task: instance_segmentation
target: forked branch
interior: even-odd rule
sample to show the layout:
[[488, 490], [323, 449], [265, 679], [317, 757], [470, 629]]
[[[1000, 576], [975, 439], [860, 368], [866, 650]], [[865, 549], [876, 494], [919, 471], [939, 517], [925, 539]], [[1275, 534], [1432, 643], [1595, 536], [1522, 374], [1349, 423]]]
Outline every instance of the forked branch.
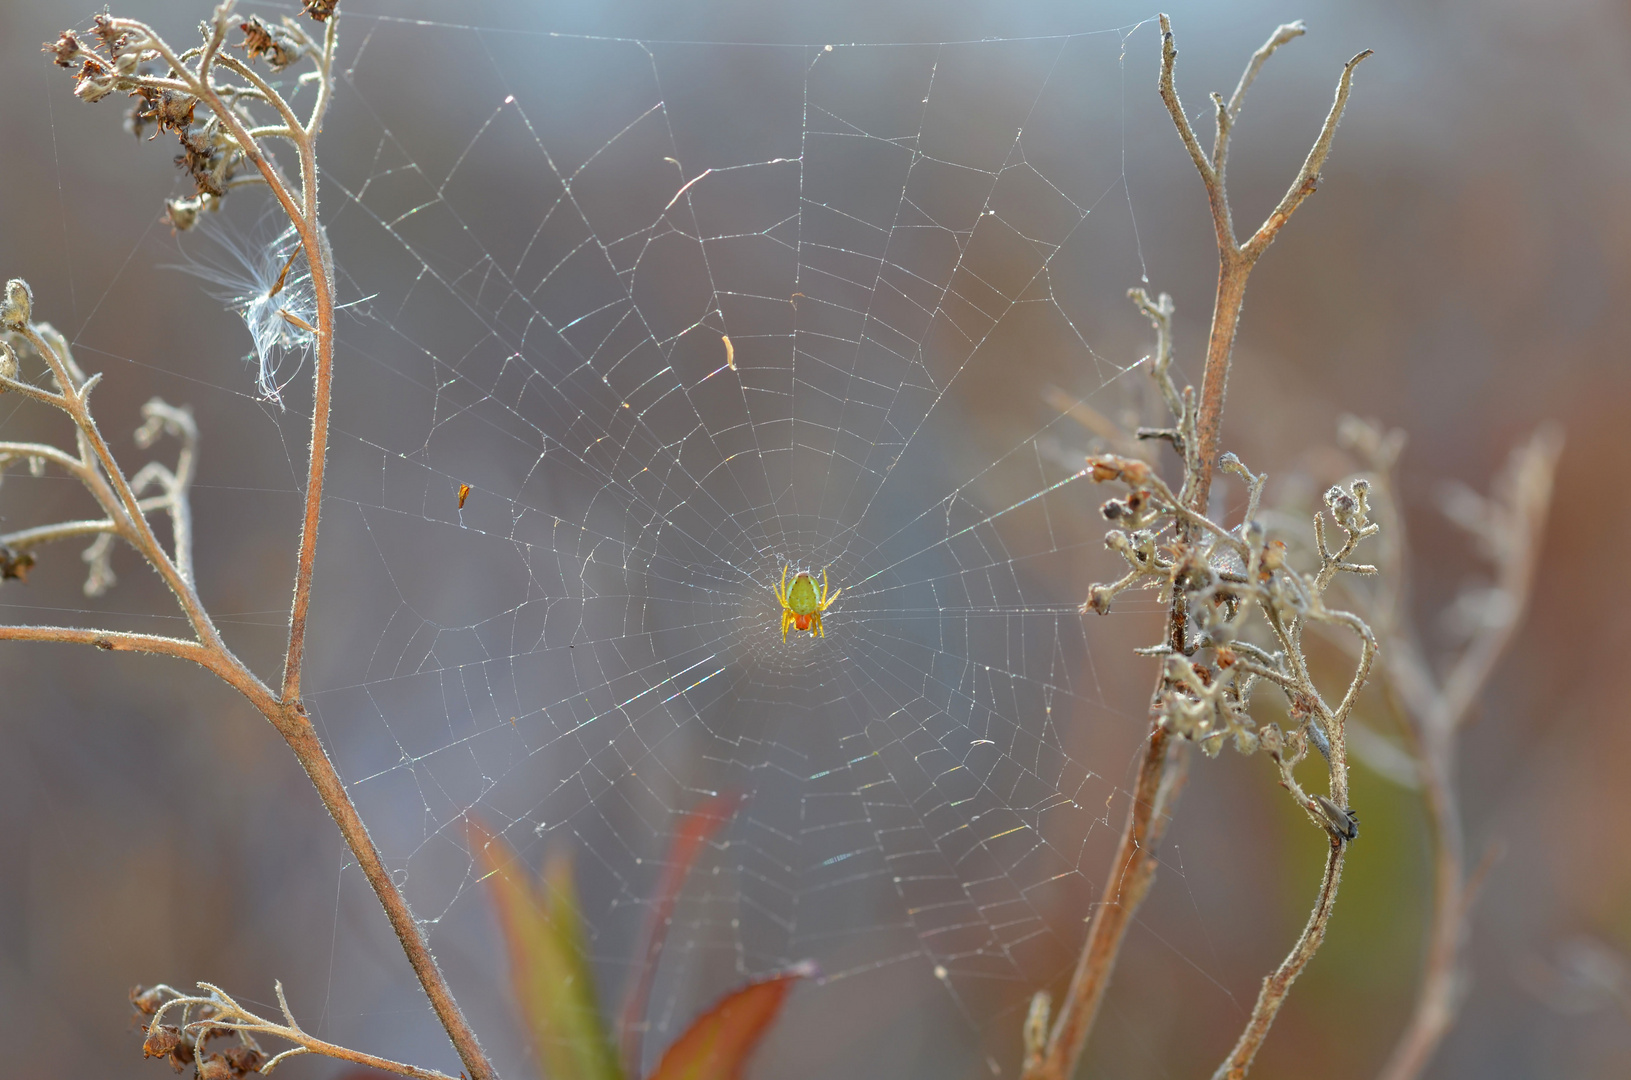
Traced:
[[1373, 52], [1365, 49], [1347, 62], [1340, 76], [1333, 105], [1303, 165], [1278, 205], [1243, 245], [1236, 238], [1226, 187], [1227, 154], [1233, 125], [1243, 106], [1245, 95], [1264, 63], [1280, 46], [1305, 32], [1301, 22], [1280, 26], [1252, 58], [1227, 105], [1215, 94], [1217, 128], [1211, 160], [1203, 151], [1179, 99], [1174, 77], [1177, 54], [1169, 17], [1161, 14], [1162, 59], [1159, 92], [1205, 185], [1215, 228], [1220, 264], [1217, 294], [1203, 378], [1197, 432], [1202, 469], [1195, 487], [1196, 507], [1204, 509], [1217, 459], [1228, 370], [1246, 284], [1252, 268], [1293, 213], [1315, 189], [1351, 90], [1354, 69]]
[[[0, 639], [75, 642], [107, 649], [157, 653], [195, 661], [240, 691], [277, 728], [310, 778], [379, 900], [471, 1080], [489, 1080], [495, 1075], [428, 947], [428, 939], [370, 838], [300, 699], [317, 534], [326, 473], [334, 351], [334, 273], [326, 236], [319, 220], [316, 139], [332, 96], [337, 29], [333, 2], [307, 0], [305, 14], [325, 25], [319, 40], [291, 17], [274, 26], [257, 16], [235, 19], [232, 0], [224, 0], [202, 26], [202, 45], [179, 53], [145, 22], [97, 15], [85, 41], [69, 30], [44, 48], [59, 66], [74, 70], [77, 97], [90, 102], [121, 92], [137, 99], [130, 124], [175, 133], [183, 151], [178, 161], [196, 183], [197, 197], [169, 201], [169, 221], [185, 230], [229, 192], [248, 182], [264, 182], [288, 216], [308, 265], [316, 325], [305, 325], [315, 347], [313, 412], [305, 497], [282, 679], [275, 693], [225, 645], [198, 593], [193, 571], [192, 519], [188, 494], [193, 481], [197, 430], [186, 410], [150, 401], [136, 439], [144, 448], [163, 432], [179, 438], [182, 447], [173, 467], [151, 461], [128, 479], [93, 418], [88, 399], [100, 376], [84, 377], [61, 334], [32, 319], [32, 296], [22, 280], [9, 281], [0, 308], [0, 364], [0, 392], [9, 391], [66, 412], [76, 428], [76, 453], [42, 444], [0, 444], [0, 464], [16, 458], [59, 466], [80, 481], [104, 515], [21, 531], [0, 539], [0, 576], [21, 577], [32, 563], [34, 549], [59, 540], [91, 535], [89, 592], [111, 586], [113, 540], [129, 542], [168, 585], [188, 620], [194, 641], [86, 628], [0, 625]], [[303, 60], [314, 72], [292, 84], [296, 90], [315, 81], [315, 98], [305, 119], [251, 63], [259, 58], [277, 71]], [[293, 147], [298, 163], [297, 184], [282, 173], [266, 144], [273, 139]], [[171, 520], [174, 553], [161, 546], [147, 515], [163, 511]], [[37, 360], [50, 376], [46, 386], [22, 365]], [[246, 34], [238, 46], [226, 40], [234, 28]], [[243, 61], [225, 51], [242, 47]], [[276, 119], [256, 118], [270, 108]]]
[[[1120, 582], [1095, 586], [1082, 610], [1106, 613], [1116, 593], [1142, 584], [1159, 587], [1170, 602], [1166, 643], [1145, 651], [1167, 657], [1150, 702], [1152, 726], [1102, 900], [1095, 909], [1065, 997], [1049, 1027], [1050, 1002], [1044, 991], [1035, 998], [1026, 1026], [1025, 1080], [1067, 1080], [1077, 1070], [1130, 920], [1155, 877], [1156, 853], [1185, 763], [1184, 741], [1198, 741], [1212, 753], [1229, 737], [1242, 750], [1269, 749], [1300, 805], [1331, 835], [1332, 853], [1308, 927], [1293, 953], [1269, 981], [1231, 1059], [1248, 1066], [1292, 982], [1324, 935], [1347, 842], [1357, 833], [1357, 819], [1347, 807], [1345, 722], [1375, 654], [1375, 638], [1357, 616], [1325, 608], [1322, 595], [1335, 573], [1368, 570], [1346, 560], [1354, 544], [1375, 531], [1365, 518], [1363, 490], [1333, 490], [1327, 501], [1334, 520], [1348, 532], [1348, 543], [1336, 554], [1321, 546], [1321, 569], [1305, 578], [1284, 565], [1284, 545], [1268, 541], [1254, 517], [1262, 480], [1246, 472], [1252, 510], [1238, 532], [1205, 519], [1215, 470], [1231, 356], [1249, 272], [1291, 214], [1314, 189], [1350, 92], [1353, 70], [1370, 52], [1360, 53], [1344, 67], [1330, 114], [1287, 195], [1244, 246], [1236, 240], [1225, 182], [1230, 135], [1251, 85], [1271, 54], [1304, 31], [1300, 22], [1281, 26], [1252, 57], [1229, 101], [1214, 94], [1218, 130], [1210, 157], [1204, 152], [1181, 106], [1174, 80], [1176, 49], [1169, 19], [1164, 13], [1158, 90], [1205, 185], [1217, 239], [1220, 272], [1200, 395], [1169, 383], [1171, 299], [1133, 295], [1158, 332], [1157, 356], [1150, 369], [1175, 420], [1172, 428], [1141, 431], [1140, 436], [1170, 439], [1184, 461], [1184, 481], [1177, 496], [1140, 460], [1102, 457], [1088, 462], [1094, 480], [1122, 480], [1130, 489], [1127, 498], [1105, 503], [1104, 515], [1127, 526], [1106, 536], [1130, 567]], [[1361, 638], [1361, 658], [1340, 704], [1332, 709], [1314, 688], [1301, 655], [1301, 626], [1310, 621], [1343, 626]], [[1246, 711], [1252, 686], [1260, 678], [1287, 691], [1300, 726], [1284, 735], [1272, 726], [1258, 730]], [[1279, 639], [1277, 653], [1233, 641], [1226, 627], [1244, 602], [1257, 606]], [[1330, 796], [1304, 796], [1290, 772], [1312, 741], [1330, 759]], [[1216, 666], [1196, 666], [1186, 658], [1203, 646], [1215, 650]], [[1223, 622], [1212, 611], [1219, 603], [1231, 608]]]
[[1373, 597], [1375, 625], [1390, 654], [1382, 671], [1415, 764], [1424, 802], [1433, 857], [1432, 897], [1421, 981], [1413, 1013], [1381, 1074], [1382, 1080], [1415, 1080], [1426, 1068], [1455, 1019], [1467, 981], [1464, 953], [1471, 911], [1493, 854], [1469, 870], [1455, 769], [1459, 733], [1471, 720], [1474, 705], [1498, 670], [1533, 592], [1562, 442], [1561, 433], [1548, 425], [1515, 450], [1488, 497], [1460, 488], [1446, 494], [1442, 505], [1496, 572], [1492, 587], [1469, 589], [1451, 610], [1463, 613], [1470, 636], [1436, 673], [1409, 621], [1404, 560], [1409, 547], [1396, 496], [1395, 466], [1403, 446], [1403, 436], [1351, 418], [1344, 422], [1345, 442], [1363, 458], [1375, 477], [1379, 509], [1389, 521], [1390, 543], [1385, 547], [1384, 590]]

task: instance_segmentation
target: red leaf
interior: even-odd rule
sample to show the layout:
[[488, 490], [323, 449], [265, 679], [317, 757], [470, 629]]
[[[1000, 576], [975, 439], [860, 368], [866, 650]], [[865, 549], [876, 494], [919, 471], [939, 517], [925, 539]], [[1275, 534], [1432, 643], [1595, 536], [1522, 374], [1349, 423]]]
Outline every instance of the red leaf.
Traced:
[[672, 839], [664, 869], [658, 884], [645, 932], [646, 947], [643, 960], [625, 1001], [620, 1024], [623, 1062], [627, 1075], [638, 1076], [640, 1067], [643, 1020], [673, 911], [694, 862], [708, 841], [731, 820], [743, 799], [737, 793], [712, 796], [698, 804], [681, 819]]
[[813, 976], [817, 971], [812, 963], [805, 962], [778, 976], [750, 984], [730, 993], [694, 1021], [690, 1027], [664, 1054], [650, 1080], [738, 1080], [747, 1061], [780, 1012], [787, 993], [798, 979]]

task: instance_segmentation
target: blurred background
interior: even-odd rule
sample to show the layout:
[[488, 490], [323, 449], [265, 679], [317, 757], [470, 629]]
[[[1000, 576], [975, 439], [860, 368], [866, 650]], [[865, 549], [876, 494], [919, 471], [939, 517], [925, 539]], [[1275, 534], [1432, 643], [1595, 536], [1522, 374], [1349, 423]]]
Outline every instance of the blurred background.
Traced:
[[[1567, 439], [1533, 606], [1461, 742], [1460, 779], [1470, 853], [1505, 844], [1472, 920], [1468, 997], [1428, 1076], [1614, 1076], [1631, 1071], [1631, 852], [1614, 830], [1631, 797], [1623, 778], [1631, 736], [1613, 672], [1626, 643], [1622, 574], [1608, 558], [1627, 531], [1628, 307], [1611, 299], [1631, 289], [1631, 31], [1624, 6], [1601, 3], [1173, 4], [1181, 92], [1204, 137], [1206, 92], [1232, 89], [1244, 61], [1278, 23], [1303, 18], [1311, 32], [1276, 56], [1248, 100], [1228, 174], [1242, 233], [1278, 200], [1323, 119], [1341, 63], [1364, 47], [1378, 52], [1363, 68], [1322, 184], [1255, 271], [1237, 350], [1224, 442], [1254, 467], [1317, 491], [1350, 467], [1333, 448], [1337, 417], [1351, 412], [1409, 432], [1400, 475], [1411, 528], [1413, 608], [1429, 645], [1448, 645], [1438, 612], [1481, 567], [1435, 506], [1447, 480], [1485, 490], [1511, 449], [1545, 419], [1561, 423]], [[280, 977], [308, 1028], [345, 1045], [458, 1072], [395, 942], [306, 780], [268, 725], [206, 674], [154, 659], [15, 644], [0, 649], [0, 1021], [11, 1075], [164, 1076], [126, 1021], [125, 993], [134, 983], [211, 981], [262, 1002]], [[253, 399], [242, 327], [178, 272], [176, 242], [156, 219], [161, 198], [184, 194], [168, 138], [142, 145], [119, 130], [120, 103], [83, 106], [36, 46], [98, 10], [63, 2], [0, 5], [1, 272], [30, 279], [37, 312], [74, 340], [82, 367], [107, 374], [97, 398], [103, 429], [124, 453], [141, 403], [154, 393], [196, 409], [206, 452], [195, 494], [201, 588], [242, 656], [272, 673], [282, 648], [304, 426], [298, 379], [284, 415]], [[1130, 28], [1154, 10], [1109, 4], [374, 4], [345, 2], [345, 56], [376, 82], [337, 99], [322, 154], [336, 186], [382, 175], [381, 153], [447, 169], [536, 49], [538, 70], [515, 93], [560, 91], [547, 122], [570, 144], [572, 110], [594, 113], [592, 53], [533, 36], [541, 32], [697, 43], [952, 42]], [[1262, 976], [1279, 960], [1305, 919], [1324, 849], [1254, 758], [1196, 762], [1170, 833], [1161, 877], [1129, 937], [1082, 1075], [1166, 1077], [1209, 1071], [1238, 1034]], [[1365, 821], [1330, 932], [1260, 1056], [1256, 1075], [1373, 1076], [1414, 1000], [1429, 880], [1418, 796], [1361, 767], [1352, 782]], [[1055, 141], [1047, 174], [1106, 168], [1124, 174], [1138, 238], [1110, 226], [1107, 259], [1081, 267], [1079, 310], [1103, 359], [1124, 365], [1148, 349], [1146, 330], [1120, 297], [1142, 272], [1176, 299], [1179, 360], [1196, 380], [1214, 283], [1212, 235], [1202, 188], [1154, 93], [1158, 39], [1147, 25], [1129, 35], [1080, 146]], [[755, 1067], [758, 1075], [986, 1075], [988, 1056], [1012, 1074], [1025, 987], [1005, 987], [1000, 1023], [972, 1022], [914, 982], [803, 988]], [[1017, 337], [1005, 362], [970, 363], [945, 406], [961, 429], [939, 434], [948, 475], [970, 477], [1040, 429], [1087, 444], [1044, 398], [1051, 386], [1113, 413], [1122, 402], [1105, 366]], [[390, 522], [340, 515], [326, 529], [331, 609], [317, 612], [315, 681], [342, 701], [351, 670], [375, 679], [386, 611], [346, 555], [391, 547]], [[468, 1012], [508, 1077], [532, 1068], [508, 1005], [499, 948], [482, 906], [468, 897], [419, 909], [450, 920], [432, 936]], [[3, 619], [162, 627], [172, 607], [154, 578], [122, 553], [118, 588], [97, 602], [79, 593], [82, 567], [66, 547], [0, 595]], [[657, 65], [693, 106], [718, 94], [717, 116], [803, 78], [798, 51], [707, 49]], [[1153, 626], [1137, 613], [1090, 631], [1103, 703], [1137, 716], [1152, 673], [1124, 652]], [[85, 510], [69, 481], [9, 475], [0, 491], [0, 531]], [[1113, 785], [1126, 785], [1140, 728], [1121, 721], [1073, 748]], [[360, 378], [342, 389], [336, 424], [389, 432], [390, 406]], [[353, 297], [390, 273], [391, 250], [346, 249], [341, 222], [334, 242]], [[146, 3], [118, 9], [186, 42], [206, 6]], [[366, 731], [332, 730], [342, 767], [410, 753]], [[6, 438], [65, 438], [57, 420], [10, 400], [0, 405]], [[436, 565], [417, 586], [432, 605], [473, 586], [478, 567]], [[383, 465], [342, 458], [342, 491], [389, 487]], [[1099, 530], [1085, 492], [1057, 524], [1092, 550]], [[1121, 815], [1085, 842], [1078, 872], [1096, 882]], [[370, 820], [389, 855], [412, 846], [425, 823]], [[367, 373], [392, 343], [360, 319], [351, 344]], [[411, 34], [373, 17], [385, 13], [483, 28]], [[1080, 597], [1105, 564], [1058, 568], [1057, 592]], [[992, 114], [1024, 75], [993, 59]], [[712, 153], [704, 108], [678, 138]], [[312, 1076], [338, 1075], [335, 1064], [308, 1058], [282, 1067]], [[683, 1015], [720, 988], [705, 980], [696, 1000], [668, 990]], [[1124, 40], [1109, 34], [1092, 54], [1113, 66]], [[396, 492], [375, 500], [443, 518]], [[406, 434], [427, 441], [425, 417], [413, 415]], [[483, 156], [502, 193], [504, 159]]]

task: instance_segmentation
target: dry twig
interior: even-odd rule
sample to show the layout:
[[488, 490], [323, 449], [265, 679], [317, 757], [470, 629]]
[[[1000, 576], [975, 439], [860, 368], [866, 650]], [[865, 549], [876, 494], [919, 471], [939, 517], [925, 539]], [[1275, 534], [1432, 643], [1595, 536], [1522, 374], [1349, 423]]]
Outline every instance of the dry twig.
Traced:
[[[240, 1077], [249, 1071], [267, 1075], [286, 1059], [311, 1052], [364, 1067], [423, 1080], [455, 1080], [445, 1073], [404, 1064], [329, 1043], [308, 1034], [293, 1017], [280, 982], [273, 984], [284, 1023], [263, 1018], [249, 1011], [212, 983], [200, 982], [201, 995], [189, 995], [163, 984], [147, 989], [137, 988], [131, 996], [139, 1011], [151, 1014], [143, 1049], [146, 1056], [167, 1056], [178, 1062], [189, 1059], [197, 1065], [199, 1080], [208, 1080], [211, 1075]], [[206, 1051], [209, 1040], [235, 1033], [248, 1053], [211, 1054]], [[253, 1037], [257, 1035], [275, 1037], [295, 1045], [268, 1058]], [[170, 1010], [179, 1010], [179, 1024], [166, 1025], [164, 1021]]]
[[[1117, 592], [1142, 584], [1157, 584], [1170, 603], [1167, 642], [1149, 652], [1167, 656], [1151, 702], [1152, 726], [1102, 900], [1096, 907], [1067, 992], [1050, 1030], [1046, 996], [1036, 998], [1026, 1028], [1025, 1080], [1065, 1080], [1074, 1073], [1087, 1042], [1125, 932], [1155, 873], [1155, 856], [1184, 764], [1183, 740], [1199, 741], [1212, 753], [1231, 735], [1242, 750], [1268, 749], [1285, 783], [1314, 821], [1332, 832], [1332, 855], [1308, 927], [1294, 952], [1270, 979], [1232, 1056], [1224, 1074], [1242, 1075], [1271, 1023], [1285, 992], [1319, 942], [1335, 895], [1343, 854], [1358, 825], [1347, 807], [1344, 723], [1375, 654], [1375, 638], [1355, 615], [1325, 609], [1322, 596], [1338, 572], [1369, 570], [1346, 561], [1355, 543], [1376, 531], [1365, 517], [1364, 490], [1336, 490], [1327, 498], [1334, 519], [1348, 531], [1348, 544], [1334, 554], [1321, 542], [1321, 568], [1307, 577], [1290, 570], [1253, 520], [1262, 481], [1239, 466], [1252, 494], [1249, 512], [1239, 531], [1227, 529], [1204, 518], [1215, 471], [1230, 361], [1247, 280], [1253, 267], [1294, 211], [1315, 188], [1350, 91], [1354, 68], [1371, 53], [1359, 53], [1343, 69], [1332, 108], [1299, 173], [1273, 212], [1244, 243], [1237, 241], [1225, 184], [1229, 138], [1251, 84], [1269, 55], [1304, 30], [1299, 22], [1280, 27], [1253, 56], [1228, 103], [1215, 94], [1217, 131], [1210, 157], [1201, 149], [1177, 95], [1173, 73], [1177, 54], [1168, 17], [1163, 14], [1159, 92], [1202, 178], [1212, 210], [1220, 261], [1218, 285], [1200, 394], [1178, 390], [1169, 377], [1171, 300], [1131, 294], [1157, 330], [1157, 353], [1149, 368], [1174, 419], [1173, 427], [1139, 434], [1171, 441], [1186, 466], [1181, 492], [1175, 495], [1144, 463], [1125, 458], [1090, 459], [1094, 479], [1121, 479], [1131, 493], [1104, 506], [1106, 517], [1131, 526], [1107, 535], [1107, 545], [1122, 555], [1130, 569], [1120, 581], [1094, 587], [1082, 609], [1106, 612]], [[1309, 621], [1341, 625], [1360, 637], [1362, 657], [1340, 705], [1332, 709], [1314, 689], [1301, 653], [1301, 627]], [[1283, 736], [1276, 728], [1256, 730], [1245, 710], [1251, 685], [1262, 678], [1288, 693], [1301, 726]], [[1242, 603], [1262, 610], [1282, 648], [1275, 653], [1225, 640], [1225, 627]], [[1330, 757], [1330, 797], [1307, 797], [1290, 774], [1311, 739]], [[1203, 643], [1220, 650], [1218, 667], [1193, 665], [1188, 658]], [[1229, 619], [1219, 623], [1209, 609], [1214, 603], [1231, 605]], [[1170, 526], [1173, 539], [1162, 547], [1157, 541]]]
[[1426, 810], [1433, 855], [1433, 889], [1422, 977], [1413, 1014], [1380, 1075], [1385, 1080], [1411, 1080], [1423, 1072], [1455, 1018], [1468, 981], [1463, 958], [1470, 912], [1497, 847], [1493, 845], [1475, 868], [1467, 868], [1465, 829], [1459, 806], [1455, 754], [1459, 732], [1471, 721], [1474, 707], [1510, 644], [1532, 592], [1563, 437], [1554, 427], [1543, 427], [1513, 453], [1488, 498], [1461, 487], [1447, 492], [1442, 505], [1496, 572], [1492, 587], [1468, 589], [1450, 610], [1461, 614], [1470, 634], [1458, 653], [1436, 672], [1408, 616], [1407, 535], [1397, 499], [1394, 471], [1404, 444], [1403, 435], [1347, 417], [1342, 439], [1362, 457], [1373, 475], [1378, 512], [1387, 522], [1387, 540], [1383, 548], [1383, 589], [1373, 596], [1373, 623], [1389, 654], [1382, 671], [1394, 709], [1400, 714]]
[[[198, 197], [168, 203], [172, 225], [184, 229], [244, 182], [265, 183], [297, 233], [315, 296], [315, 324], [302, 322], [315, 347], [313, 412], [305, 497], [282, 678], [275, 692], [226, 646], [199, 596], [193, 579], [190, 490], [197, 433], [187, 413], [156, 400], [148, 404], [137, 441], [145, 447], [162, 431], [178, 436], [183, 446], [174, 469], [152, 462], [128, 479], [94, 421], [88, 399], [100, 376], [85, 377], [61, 334], [32, 318], [32, 294], [21, 279], [7, 282], [0, 318], [12, 341], [0, 345], [0, 388], [64, 411], [78, 429], [76, 454], [43, 444], [0, 444], [0, 464], [13, 458], [57, 465], [80, 481], [101, 508], [103, 518], [65, 522], [0, 538], [0, 564], [11, 578], [26, 573], [35, 549], [54, 541], [91, 534], [89, 592], [111, 586], [111, 539], [120, 538], [136, 549], [168, 585], [188, 621], [192, 639], [53, 626], [0, 626], [0, 639], [85, 643], [104, 649], [150, 652], [195, 661], [240, 691], [278, 730], [308, 774], [382, 905], [426, 993], [473, 1080], [488, 1080], [495, 1075], [428, 947], [424, 931], [386, 867], [300, 701], [316, 542], [326, 471], [334, 359], [334, 270], [326, 236], [319, 220], [316, 142], [331, 98], [338, 22], [331, 3], [310, 5], [306, 13], [325, 26], [319, 40], [291, 17], [274, 26], [254, 17], [242, 22], [244, 61], [227, 53], [234, 4], [225, 0], [202, 26], [202, 45], [180, 54], [145, 22], [97, 15], [89, 47], [71, 30], [44, 48], [60, 66], [75, 70], [77, 97], [90, 102], [120, 92], [138, 99], [129, 122], [138, 134], [148, 123], [176, 134], [183, 150], [177, 161], [196, 182]], [[305, 118], [252, 66], [259, 58], [276, 70], [309, 59], [313, 70], [293, 86], [315, 85], [315, 97]], [[273, 139], [293, 147], [298, 163], [298, 185], [289, 182], [266, 146]], [[147, 517], [161, 509], [171, 518], [174, 554], [163, 549]], [[23, 362], [38, 362], [49, 372], [51, 387], [39, 385], [23, 369]], [[269, 122], [257, 121], [256, 109], [275, 114]]]

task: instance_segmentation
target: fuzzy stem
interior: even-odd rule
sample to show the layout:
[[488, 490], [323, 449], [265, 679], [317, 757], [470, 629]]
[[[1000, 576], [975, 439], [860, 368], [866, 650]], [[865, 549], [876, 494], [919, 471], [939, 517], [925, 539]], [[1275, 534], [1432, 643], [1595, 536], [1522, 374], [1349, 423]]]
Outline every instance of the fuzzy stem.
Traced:
[[[95, 380], [75, 380], [68, 356], [58, 356], [29, 328], [30, 340], [51, 365], [62, 391], [61, 399], [19, 384], [17, 388], [67, 410], [79, 428], [85, 461], [75, 470], [118, 526], [115, 530], [134, 545], [172, 588], [199, 642], [52, 627], [0, 627], [0, 638], [78, 642], [103, 648], [157, 652], [194, 660], [239, 690], [279, 730], [312, 782], [376, 893], [442, 1025], [453, 1042], [471, 1080], [493, 1080], [497, 1077], [431, 953], [423, 930], [385, 866], [299, 699], [317, 535], [326, 470], [332, 391], [334, 332], [334, 278], [331, 252], [319, 222], [315, 139], [330, 99], [337, 19], [329, 19], [318, 64], [321, 86], [308, 124], [301, 126], [276, 90], [235, 59], [219, 56], [233, 3], [225, 0], [206, 27], [206, 40], [193, 68], [149, 27], [135, 20], [115, 19], [114, 26], [134, 32], [173, 68], [178, 80], [137, 79], [143, 86], [177, 85], [205, 103], [231, 134], [244, 157], [269, 185], [297, 232], [311, 272], [317, 314], [314, 395], [306, 497], [298, 547], [288, 643], [280, 692], [274, 694], [225, 646], [198, 597], [189, 572], [184, 573], [157, 542], [141, 506], [90, 414], [87, 399]], [[219, 59], [225, 67], [248, 75], [258, 93], [283, 115], [300, 160], [300, 201], [222, 94], [232, 91], [215, 86], [210, 69]]]
[[[1328, 154], [1335, 127], [1346, 105], [1353, 68], [1370, 52], [1362, 53], [1344, 68], [1333, 109], [1290, 192], [1244, 247], [1236, 240], [1225, 184], [1229, 133], [1249, 88], [1263, 64], [1279, 46], [1302, 33], [1301, 23], [1281, 26], [1253, 56], [1227, 106], [1219, 98], [1218, 129], [1210, 161], [1198, 142], [1178, 97], [1174, 77], [1177, 53], [1168, 15], [1161, 14], [1162, 49], [1158, 91], [1205, 185], [1219, 252], [1218, 285], [1195, 423], [1197, 446], [1185, 449], [1187, 505], [1194, 514], [1205, 515], [1218, 452], [1231, 356], [1250, 270], [1290, 215], [1313, 189], [1313, 178]], [[1180, 745], [1168, 750], [1168, 734], [1158, 719], [1152, 725], [1122, 836], [1111, 862], [1105, 901], [1095, 912], [1071, 981], [1043, 1053], [1027, 1055], [1023, 1080], [1067, 1080], [1077, 1070], [1128, 926], [1150, 885], [1157, 865], [1153, 849], [1163, 835], [1185, 759]], [[1340, 843], [1332, 855], [1326, 881], [1298, 950], [1307, 949], [1283, 983], [1286, 988], [1319, 943], [1339, 879], [1342, 854]], [[1168, 620], [1173, 649], [1183, 651], [1188, 616], [1181, 591], [1175, 596]], [[1332, 787], [1337, 799], [1346, 799], [1345, 744], [1338, 729], [1332, 741], [1340, 777]], [[1282, 989], [1262, 1026], [1265, 1032], [1284, 993]], [[1163, 678], [1158, 675], [1152, 702], [1164, 692]]]
[[1065, 1080], [1072, 1075], [1086, 1045], [1110, 979], [1127, 928], [1153, 881], [1157, 865], [1155, 851], [1165, 831], [1182, 774], [1182, 748], [1173, 746], [1171, 735], [1158, 723], [1153, 725], [1138, 775], [1123, 832], [1101, 902], [1094, 910], [1085, 942], [1043, 1053], [1026, 1062], [1023, 1080]]
[[1333, 835], [1330, 840], [1330, 850], [1324, 865], [1319, 892], [1305, 928], [1291, 951], [1275, 971], [1266, 977], [1248, 1023], [1228, 1058], [1213, 1074], [1213, 1080], [1241, 1080], [1247, 1073], [1293, 983], [1322, 943], [1335, 901], [1347, 844]]

